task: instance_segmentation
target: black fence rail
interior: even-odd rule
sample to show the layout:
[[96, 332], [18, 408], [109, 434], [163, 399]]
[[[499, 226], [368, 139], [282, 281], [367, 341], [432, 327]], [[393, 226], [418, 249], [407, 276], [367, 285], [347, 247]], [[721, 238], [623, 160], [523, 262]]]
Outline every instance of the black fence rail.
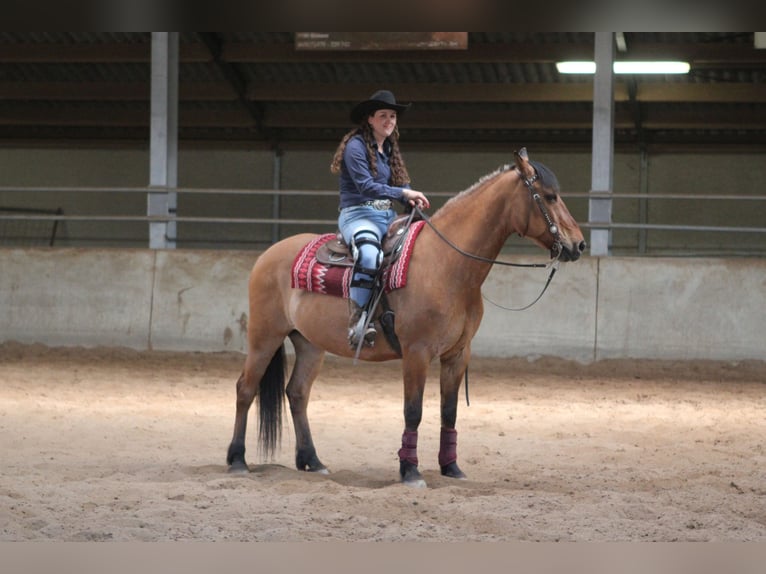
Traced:
[[63, 216], [63, 209], [59, 207], [52, 209], [42, 209], [2, 206], [0, 204], [0, 244], [11, 246], [32, 246], [41, 245], [54, 246], [56, 240], [59, 224]]

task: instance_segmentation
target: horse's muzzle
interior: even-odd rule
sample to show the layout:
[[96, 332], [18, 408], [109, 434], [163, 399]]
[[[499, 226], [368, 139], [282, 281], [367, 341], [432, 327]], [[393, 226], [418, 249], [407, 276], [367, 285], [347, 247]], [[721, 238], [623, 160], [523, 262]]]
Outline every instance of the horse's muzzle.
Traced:
[[[558, 258], [560, 261], [567, 262], [578, 260], [587, 247], [587, 243], [583, 240], [578, 243], [574, 244], [570, 247], [562, 244], [560, 248], [561, 252]], [[555, 256], [552, 252], [552, 256], [555, 257]]]

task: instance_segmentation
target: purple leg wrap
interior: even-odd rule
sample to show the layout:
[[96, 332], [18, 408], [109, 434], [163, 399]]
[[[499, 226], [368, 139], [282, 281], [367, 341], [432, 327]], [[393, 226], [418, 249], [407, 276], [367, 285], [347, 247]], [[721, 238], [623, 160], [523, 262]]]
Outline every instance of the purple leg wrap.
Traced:
[[445, 466], [456, 461], [457, 457], [456, 451], [457, 443], [457, 431], [454, 429], [450, 429], [442, 428], [440, 436], [440, 447], [438, 459], [440, 466]]
[[406, 461], [416, 466], [418, 465], [417, 448], [417, 443], [418, 435], [417, 431], [409, 431], [405, 430], [402, 436], [402, 446], [398, 453], [400, 461]]

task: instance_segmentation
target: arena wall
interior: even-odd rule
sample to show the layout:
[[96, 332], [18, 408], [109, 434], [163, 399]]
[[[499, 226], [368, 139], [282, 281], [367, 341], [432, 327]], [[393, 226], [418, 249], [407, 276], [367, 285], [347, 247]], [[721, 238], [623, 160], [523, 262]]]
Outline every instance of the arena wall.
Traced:
[[[611, 358], [749, 360], [766, 360], [766, 259], [750, 259], [585, 257], [581, 261], [562, 265], [542, 299], [526, 311], [509, 311], [500, 307], [522, 308], [536, 298], [548, 277], [547, 270], [495, 267], [484, 285], [485, 317], [473, 344], [474, 356], [523, 357], [555, 356], [585, 363]], [[246, 351], [247, 277], [257, 254], [245, 251], [43, 248], [0, 249], [0, 342], [38, 343], [53, 346], [122, 346], [127, 348], [201, 352]], [[515, 258], [520, 262], [540, 262], [539, 256]]]

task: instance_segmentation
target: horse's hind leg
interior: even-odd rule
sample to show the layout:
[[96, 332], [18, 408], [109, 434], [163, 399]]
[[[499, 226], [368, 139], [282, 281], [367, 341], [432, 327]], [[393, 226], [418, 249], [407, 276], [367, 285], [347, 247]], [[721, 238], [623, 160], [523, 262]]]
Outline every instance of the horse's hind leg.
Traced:
[[274, 347], [269, 347], [268, 353], [251, 348], [248, 353], [243, 371], [236, 384], [236, 410], [233, 437], [228, 449], [227, 458], [230, 473], [244, 473], [249, 471], [245, 459], [245, 440], [247, 425], [248, 412], [258, 392], [262, 379], [267, 376], [284, 378], [284, 355], [282, 345], [278, 344]]
[[286, 391], [289, 402], [296, 438], [296, 466], [298, 470], [325, 473], [329, 472], [317, 456], [310, 429], [307, 414], [307, 408], [313, 383], [319, 372], [324, 360], [325, 352], [311, 343], [297, 331], [293, 331], [289, 336], [295, 348], [295, 364]]
[[245, 370], [243, 370], [236, 384], [236, 390], [237, 398], [234, 430], [233, 437], [228, 449], [227, 456], [227, 461], [230, 473], [244, 473], [248, 472], [248, 467], [245, 460], [245, 438], [247, 423], [247, 414], [252, 403], [255, 397], [256, 389], [256, 385], [252, 384], [248, 384]]

